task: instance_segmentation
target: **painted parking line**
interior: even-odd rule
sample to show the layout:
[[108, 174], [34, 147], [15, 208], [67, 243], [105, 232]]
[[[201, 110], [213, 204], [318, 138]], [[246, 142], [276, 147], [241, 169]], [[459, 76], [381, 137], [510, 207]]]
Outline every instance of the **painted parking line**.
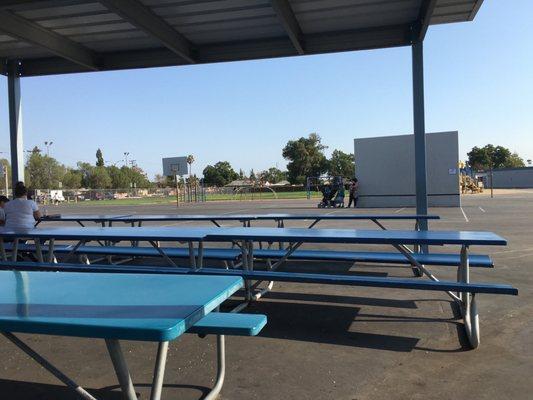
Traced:
[[460, 206], [461, 211], [466, 222], [469, 222], [469, 220], [463, 208], [461, 207]]
[[485, 213], [486, 212], [481, 206], [477, 207], [483, 212]]
[[406, 209], [404, 208], [406, 207], [404, 207], [399, 209], [395, 211], [394, 212], [394, 213], [398, 213]]

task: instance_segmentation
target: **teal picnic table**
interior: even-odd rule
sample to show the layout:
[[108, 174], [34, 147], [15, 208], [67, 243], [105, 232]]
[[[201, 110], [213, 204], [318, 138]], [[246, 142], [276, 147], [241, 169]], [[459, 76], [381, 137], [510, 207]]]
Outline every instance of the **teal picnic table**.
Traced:
[[231, 276], [209, 276], [107, 273], [103, 274], [59, 272], [17, 271], [0, 271], [0, 331], [7, 338], [85, 399], [95, 398], [65, 375], [14, 334], [24, 333], [104, 339], [124, 395], [129, 400], [137, 399], [136, 395], [120, 345], [120, 340], [133, 340], [159, 343], [151, 399], [159, 399], [161, 394], [168, 343], [190, 330], [195, 333], [195, 325], [207, 320], [207, 316], [221, 313], [209, 314], [243, 285], [242, 277]]

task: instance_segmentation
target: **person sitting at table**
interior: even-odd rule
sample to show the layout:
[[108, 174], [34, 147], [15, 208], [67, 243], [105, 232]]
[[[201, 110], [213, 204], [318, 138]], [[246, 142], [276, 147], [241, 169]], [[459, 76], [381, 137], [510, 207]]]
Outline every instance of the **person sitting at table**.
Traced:
[[9, 202], [9, 199], [5, 196], [1, 195], [3, 196], [0, 196], [0, 226], [4, 226], [5, 222], [5, 216], [4, 207], [7, 202]]
[[33, 228], [35, 224], [41, 217], [38, 206], [35, 201], [27, 199], [28, 191], [23, 182], [17, 182], [14, 188], [14, 199], [4, 205], [5, 223], [5, 228], [24, 229], [29, 229]]

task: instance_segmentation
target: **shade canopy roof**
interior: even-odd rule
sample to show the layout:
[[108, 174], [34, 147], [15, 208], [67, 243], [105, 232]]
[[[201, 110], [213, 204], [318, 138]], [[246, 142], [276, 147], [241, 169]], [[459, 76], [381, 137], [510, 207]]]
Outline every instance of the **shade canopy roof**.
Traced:
[[10, 65], [16, 65], [19, 76], [27, 76], [89, 71], [109, 70], [231, 61], [368, 49], [408, 45], [423, 38], [429, 25], [473, 20], [483, 0], [99, 0], [0, 0], [0, 50], [1, 72], [6, 74]]

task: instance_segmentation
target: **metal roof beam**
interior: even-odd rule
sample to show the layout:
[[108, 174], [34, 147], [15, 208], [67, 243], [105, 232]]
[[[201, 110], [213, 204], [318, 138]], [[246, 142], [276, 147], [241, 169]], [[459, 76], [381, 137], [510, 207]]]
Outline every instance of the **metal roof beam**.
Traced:
[[413, 25], [413, 42], [423, 41], [427, 32], [430, 22], [432, 16], [437, 2], [437, 0], [423, 0], [421, 6], [419, 16], [417, 20]]
[[292, 43], [300, 55], [304, 55], [303, 35], [300, 26], [288, 1], [289, 0], [270, 0], [271, 3], [274, 10], [282, 24]]
[[106, 7], [149, 35], [157, 39], [167, 48], [189, 63], [195, 63], [195, 59], [192, 55], [192, 47], [189, 41], [166, 22], [137, 0], [98, 0]]
[[[411, 45], [411, 26], [406, 24], [364, 29], [360, 30], [335, 32], [327, 35], [319, 34], [306, 36], [306, 54], [317, 54], [342, 51], [350, 51]], [[197, 63], [208, 63], [295, 56], [293, 45], [283, 37], [264, 40], [231, 42], [200, 46], [197, 50]], [[101, 70], [114, 70], [182, 65], [187, 64], [184, 60], [166, 48], [108, 53], [102, 53]], [[30, 76], [81, 72], [77, 66], [56, 58], [23, 60], [21, 72], [22, 76]]]
[[0, 31], [20, 40], [31, 43], [47, 50], [56, 55], [69, 60], [90, 70], [98, 70], [97, 57], [91, 50], [69, 39], [55, 33], [27, 20], [7, 11], [0, 11]]
[[471, 12], [468, 18], [469, 21], [473, 21], [483, 2], [483, 0], [477, 0], [473, 7]]

